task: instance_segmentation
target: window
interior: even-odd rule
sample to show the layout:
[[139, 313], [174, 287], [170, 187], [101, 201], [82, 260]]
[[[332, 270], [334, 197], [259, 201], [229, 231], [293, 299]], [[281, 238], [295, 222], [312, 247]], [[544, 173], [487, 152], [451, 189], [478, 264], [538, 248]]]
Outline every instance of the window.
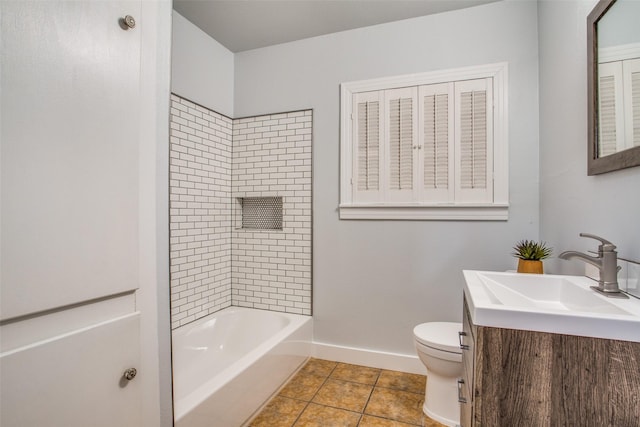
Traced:
[[469, 219], [506, 220], [508, 215], [508, 181], [506, 130], [506, 63], [485, 66], [341, 84], [341, 192], [340, 215], [341, 219]]

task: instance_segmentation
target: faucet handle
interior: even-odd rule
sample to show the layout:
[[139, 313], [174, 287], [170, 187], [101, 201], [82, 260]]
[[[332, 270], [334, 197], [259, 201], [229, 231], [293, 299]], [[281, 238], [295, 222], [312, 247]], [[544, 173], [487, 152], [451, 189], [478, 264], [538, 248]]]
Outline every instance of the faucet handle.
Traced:
[[579, 236], [594, 239], [600, 241], [601, 243], [599, 246], [599, 251], [612, 251], [616, 249], [616, 246], [611, 242], [601, 237], [592, 234], [586, 233], [580, 233]]

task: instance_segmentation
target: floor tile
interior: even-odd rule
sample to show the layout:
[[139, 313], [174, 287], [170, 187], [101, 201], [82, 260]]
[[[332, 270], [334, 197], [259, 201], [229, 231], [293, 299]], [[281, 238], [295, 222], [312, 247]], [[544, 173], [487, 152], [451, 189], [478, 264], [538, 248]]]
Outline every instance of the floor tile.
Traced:
[[308, 426], [337, 427], [343, 426], [374, 427], [407, 427], [411, 426], [432, 427], [444, 427], [443, 425], [425, 416], [422, 412], [422, 405], [424, 396], [425, 376], [371, 368], [319, 359], [310, 359], [280, 392], [248, 426], [255, 427], [291, 427], [295, 422], [295, 427]]
[[338, 362], [312, 358], [300, 369], [299, 373], [304, 373], [327, 377], [329, 376], [334, 369], [338, 364]]
[[307, 401], [311, 400], [326, 380], [326, 377], [303, 372], [298, 372], [285, 386], [279, 393], [282, 396]]
[[376, 387], [382, 387], [411, 392], [421, 394], [425, 392], [426, 376], [422, 375], [407, 373], [397, 371], [383, 370], [380, 375], [376, 384]]
[[378, 387], [375, 388], [365, 409], [364, 413], [407, 423], [419, 425], [422, 417], [422, 406], [425, 395], [398, 390], [389, 389]]
[[371, 385], [361, 384], [329, 378], [320, 389], [311, 402], [334, 407], [359, 412], [363, 411], [373, 388]]
[[379, 369], [361, 366], [342, 363], [338, 363], [338, 364], [331, 374], [331, 378], [347, 381], [357, 382], [357, 383], [373, 385], [375, 384], [381, 370]]
[[306, 408], [300, 416], [294, 427], [357, 427], [361, 414], [349, 411], [311, 403]]
[[307, 404], [306, 402], [287, 398], [279, 396], [275, 396], [260, 413], [255, 419], [251, 421], [249, 425], [252, 427], [291, 427], [298, 417], [302, 412]]
[[357, 427], [414, 427], [414, 425], [401, 422], [368, 415], [364, 415]]

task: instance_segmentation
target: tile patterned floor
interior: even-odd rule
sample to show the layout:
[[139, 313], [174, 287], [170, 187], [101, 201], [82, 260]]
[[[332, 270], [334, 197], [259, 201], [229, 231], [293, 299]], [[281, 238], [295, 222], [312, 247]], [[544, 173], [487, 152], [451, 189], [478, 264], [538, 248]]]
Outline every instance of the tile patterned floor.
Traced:
[[409, 427], [413, 426], [436, 427], [444, 427], [439, 423], [423, 415], [422, 409], [426, 377], [419, 375], [372, 368], [318, 359], [311, 359], [300, 370], [247, 426], [254, 427]]

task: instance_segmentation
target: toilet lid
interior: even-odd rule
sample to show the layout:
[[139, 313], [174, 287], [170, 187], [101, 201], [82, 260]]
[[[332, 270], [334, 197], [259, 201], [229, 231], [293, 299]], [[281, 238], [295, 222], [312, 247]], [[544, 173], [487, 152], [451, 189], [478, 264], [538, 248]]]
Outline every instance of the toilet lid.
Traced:
[[430, 322], [417, 325], [414, 329], [414, 336], [417, 341], [424, 345], [441, 350], [456, 353], [461, 353], [459, 338], [459, 332], [462, 331], [462, 323], [450, 322]]

